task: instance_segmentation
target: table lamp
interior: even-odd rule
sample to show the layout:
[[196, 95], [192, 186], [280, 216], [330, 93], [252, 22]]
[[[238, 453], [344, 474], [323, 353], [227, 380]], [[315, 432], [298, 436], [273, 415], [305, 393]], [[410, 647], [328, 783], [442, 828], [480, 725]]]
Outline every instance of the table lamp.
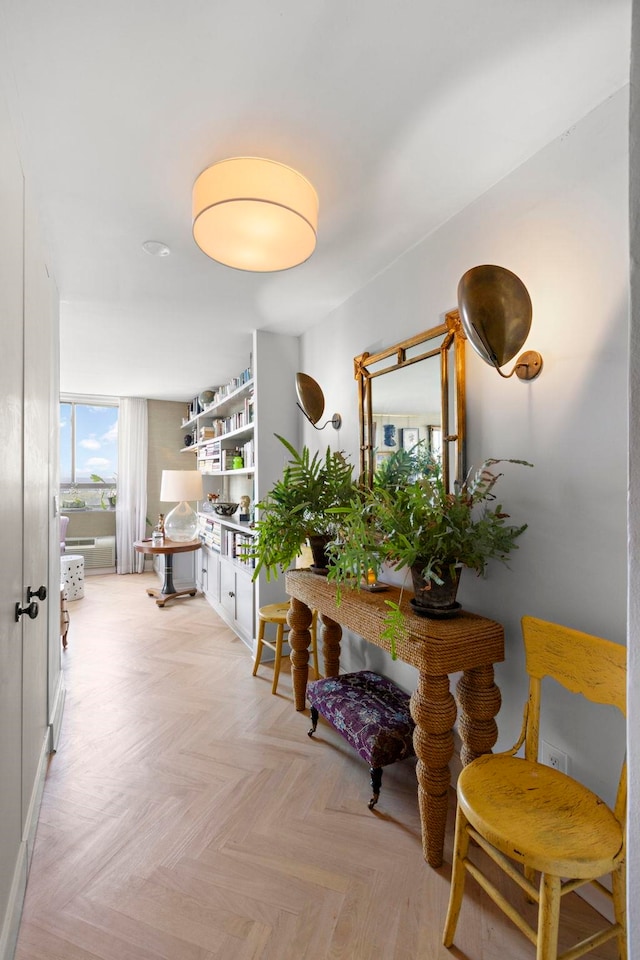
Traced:
[[188, 502], [202, 499], [203, 495], [202, 475], [197, 471], [191, 470], [163, 470], [160, 495], [161, 502], [180, 501], [167, 515], [165, 519], [165, 536], [171, 540], [181, 542], [195, 539], [198, 525], [197, 515], [191, 507]]

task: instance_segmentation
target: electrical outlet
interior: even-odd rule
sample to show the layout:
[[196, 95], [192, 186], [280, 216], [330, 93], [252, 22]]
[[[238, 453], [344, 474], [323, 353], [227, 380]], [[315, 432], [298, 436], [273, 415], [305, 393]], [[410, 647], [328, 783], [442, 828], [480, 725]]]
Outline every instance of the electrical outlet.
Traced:
[[543, 763], [566, 774], [568, 771], [568, 758], [567, 754], [549, 742], [542, 740], [541, 745], [540, 758]]

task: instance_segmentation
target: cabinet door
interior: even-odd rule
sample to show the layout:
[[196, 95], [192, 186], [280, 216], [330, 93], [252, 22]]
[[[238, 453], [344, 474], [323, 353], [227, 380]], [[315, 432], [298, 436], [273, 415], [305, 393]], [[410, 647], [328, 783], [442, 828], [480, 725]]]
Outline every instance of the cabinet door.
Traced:
[[232, 620], [236, 620], [236, 572], [233, 564], [229, 561], [222, 558], [220, 562], [220, 602], [224, 610]]
[[196, 553], [195, 562], [195, 580], [196, 588], [201, 592], [206, 594], [207, 580], [208, 573], [207, 566], [207, 552], [205, 548], [203, 548], [198, 552]]
[[213, 603], [220, 603], [220, 557], [217, 551], [205, 550], [202, 551], [207, 554], [207, 574], [206, 589], [203, 589], [208, 600]]
[[239, 629], [246, 637], [253, 638], [254, 634], [254, 585], [251, 579], [251, 575], [246, 573], [242, 570], [236, 570], [236, 619]]
[[198, 576], [197, 583], [198, 587], [211, 603], [218, 603], [220, 598], [219, 567], [219, 554], [203, 545], [196, 563]]

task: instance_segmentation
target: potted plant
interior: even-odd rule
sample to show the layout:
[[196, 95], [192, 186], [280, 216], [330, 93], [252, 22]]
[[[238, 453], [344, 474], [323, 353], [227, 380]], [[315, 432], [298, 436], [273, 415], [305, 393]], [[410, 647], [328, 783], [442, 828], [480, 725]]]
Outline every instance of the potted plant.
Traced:
[[66, 510], [71, 509], [79, 510], [86, 508], [86, 500], [80, 496], [77, 486], [73, 483], [67, 490], [62, 493], [61, 507]]
[[[115, 507], [116, 503], [116, 496], [117, 492], [115, 484], [116, 478], [114, 474], [114, 485], [107, 490], [103, 489], [101, 492], [100, 504], [103, 510], [109, 507], [107, 506]], [[103, 478], [96, 474], [91, 474], [90, 479], [96, 483], [108, 483]]]
[[461, 569], [466, 566], [481, 576], [492, 558], [505, 563], [527, 525], [508, 525], [508, 516], [495, 498], [494, 488], [501, 474], [491, 469], [501, 461], [532, 466], [521, 460], [487, 460], [450, 493], [447, 488], [439, 461], [419, 444], [409, 451], [399, 450], [386, 460], [376, 472], [371, 489], [362, 490], [347, 507], [339, 509], [341, 537], [329, 547], [332, 560], [329, 577], [339, 583], [357, 586], [366, 581], [371, 570], [376, 575], [384, 563], [411, 572], [415, 595], [411, 605], [416, 613], [429, 616], [451, 616], [459, 607], [455, 600]]
[[340, 452], [333, 452], [328, 447], [324, 456], [316, 453], [312, 456], [306, 445], [299, 453], [285, 438], [275, 434], [291, 455], [282, 476], [263, 499], [255, 505], [259, 514], [255, 526], [256, 533], [252, 555], [256, 561], [254, 577], [264, 568], [268, 579], [291, 566], [300, 552], [301, 545], [308, 541], [314, 555], [314, 567], [317, 573], [326, 571], [325, 546], [338, 532], [338, 508], [346, 508], [356, 495], [357, 489], [352, 478], [353, 467]]

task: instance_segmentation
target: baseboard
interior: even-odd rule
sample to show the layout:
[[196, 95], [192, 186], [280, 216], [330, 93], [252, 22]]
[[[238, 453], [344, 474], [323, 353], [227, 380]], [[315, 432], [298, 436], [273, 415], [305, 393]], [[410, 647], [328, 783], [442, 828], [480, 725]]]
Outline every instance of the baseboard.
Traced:
[[26, 843], [22, 842], [19, 848], [12, 881], [7, 907], [0, 934], [0, 960], [13, 960], [17, 941], [27, 881], [27, 866], [28, 860]]
[[39, 759], [25, 820], [25, 826], [22, 841], [22, 845], [26, 847], [27, 873], [31, 861], [34, 845], [39, 813], [50, 753], [50, 734], [48, 729], [43, 741]]
[[[26, 812], [24, 833], [18, 849], [7, 907], [0, 932], [0, 960], [13, 960], [19, 929], [30, 863], [33, 852], [43, 791], [45, 782], [52, 742], [54, 722], [47, 729], [42, 744], [28, 807]], [[60, 676], [54, 706], [55, 727], [59, 730], [64, 700], [64, 687]]]
[[56, 752], [59, 740], [66, 694], [66, 690], [64, 686], [63, 675], [62, 671], [59, 671], [57, 683], [50, 712], [49, 721], [49, 752]]

